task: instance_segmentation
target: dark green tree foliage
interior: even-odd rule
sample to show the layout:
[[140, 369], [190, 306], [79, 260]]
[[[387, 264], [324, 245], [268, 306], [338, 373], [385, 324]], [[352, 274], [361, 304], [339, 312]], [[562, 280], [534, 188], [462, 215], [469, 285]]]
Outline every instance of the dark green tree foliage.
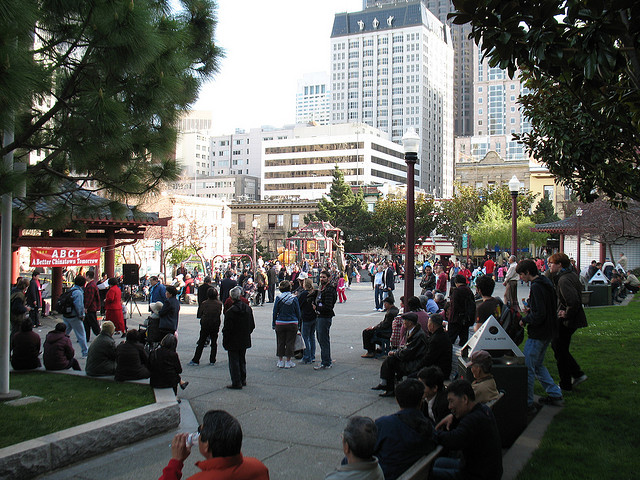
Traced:
[[370, 216], [361, 189], [355, 195], [351, 188], [345, 181], [343, 172], [336, 166], [333, 172], [333, 179], [328, 197], [323, 197], [319, 202], [316, 214], [309, 218], [329, 222], [334, 226], [342, 229], [345, 241], [345, 252], [360, 252], [370, 243]]
[[555, 212], [555, 210], [552, 201], [546, 197], [543, 197], [538, 203], [531, 218], [534, 224], [539, 224], [555, 222], [561, 220]]
[[[372, 245], [384, 248], [392, 251], [396, 245], [404, 245], [406, 241], [406, 198], [390, 196], [377, 202], [372, 217]], [[438, 217], [435, 212], [435, 203], [433, 199], [419, 194], [415, 202], [415, 238], [429, 236], [436, 227]]]
[[[175, 179], [180, 168], [172, 158], [179, 115], [195, 101], [201, 84], [216, 72], [222, 52], [214, 43], [215, 14], [213, 0], [181, 0], [179, 12], [171, 11], [169, 0], [69, 0], [61, 1], [6, 0], [0, 11], [0, 129], [14, 129], [16, 140], [0, 150], [2, 155], [13, 150], [16, 162], [26, 163], [30, 152], [38, 150], [45, 153], [44, 160], [26, 168], [27, 190], [26, 205], [33, 205], [43, 197], [56, 195], [68, 185], [76, 184], [98, 190], [113, 200], [122, 200], [156, 191], [160, 181]], [[11, 191], [18, 182], [4, 171], [0, 183], [0, 193]], [[73, 205], [74, 210], [82, 209], [82, 205]]]
[[537, 2], [481, 0], [452, 0], [458, 12], [451, 14], [456, 24], [472, 23], [471, 36], [489, 58], [491, 65], [507, 69], [512, 76], [519, 67], [531, 92], [521, 100], [526, 115], [531, 119], [532, 132], [517, 137], [526, 145], [527, 149], [585, 201], [593, 201], [597, 196], [593, 189], [601, 190], [613, 203], [625, 204], [625, 198], [640, 199], [640, 154], [637, 148], [640, 142], [640, 4], [633, 0], [605, 0], [588, 2], [576, 0], [542, 0]]

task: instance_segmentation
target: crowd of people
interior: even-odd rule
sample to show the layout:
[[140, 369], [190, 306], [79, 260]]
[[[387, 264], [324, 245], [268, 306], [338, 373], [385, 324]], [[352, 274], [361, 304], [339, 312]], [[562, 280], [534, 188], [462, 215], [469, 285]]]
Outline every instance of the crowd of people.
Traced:
[[[251, 348], [251, 335], [255, 327], [253, 308], [272, 303], [272, 327], [275, 333], [275, 368], [295, 369], [294, 356], [299, 353], [303, 364], [314, 364], [317, 371], [332, 368], [330, 331], [337, 303], [347, 301], [346, 292], [360, 270], [370, 271], [374, 310], [385, 313], [381, 322], [362, 330], [363, 358], [381, 359], [379, 384], [372, 388], [385, 397], [395, 397], [400, 409], [397, 413], [374, 420], [366, 417], [350, 417], [342, 437], [344, 461], [328, 479], [354, 478], [395, 479], [419, 458], [442, 444], [446, 453], [434, 463], [432, 478], [500, 478], [502, 471], [500, 442], [495, 420], [487, 405], [501, 397], [491, 372], [493, 363], [491, 354], [482, 350], [474, 352], [468, 363], [474, 381], [452, 380], [453, 345], [461, 345], [492, 316], [498, 320], [506, 305], [520, 307], [517, 295], [518, 282], [530, 284], [530, 294], [522, 309], [521, 325], [528, 331], [524, 352], [528, 375], [527, 404], [532, 414], [545, 405], [563, 405], [563, 395], [588, 379], [569, 349], [575, 330], [588, 326], [580, 297], [583, 287], [580, 277], [592, 277], [599, 269], [614, 283], [618, 275], [625, 275], [618, 288], [638, 291], [637, 277], [626, 271], [626, 257], [614, 267], [596, 264], [582, 276], [565, 253], [556, 253], [548, 257], [516, 261], [514, 255], [498, 265], [491, 257], [476, 267], [453, 261], [423, 265], [419, 296], [395, 298], [394, 291], [403, 268], [392, 260], [376, 259], [366, 263], [349, 261], [342, 271], [334, 264], [322, 266], [305, 263], [285, 267], [276, 262], [259, 264], [255, 270], [231, 263], [199, 281], [177, 268], [176, 279], [189, 277], [191, 289], [172, 283], [166, 285], [158, 275], [144, 279], [150, 314], [142, 330], [128, 329], [123, 311], [121, 282], [114, 278], [96, 279], [93, 271], [75, 277], [70, 292], [70, 306], [44, 341], [43, 363], [47, 370], [80, 369], [69, 335], [73, 331], [86, 363], [86, 373], [91, 376], [114, 375], [116, 381], [150, 378], [150, 385], [161, 388], [186, 388], [176, 348], [181, 294], [196, 296], [200, 331], [190, 366], [199, 366], [205, 347], [210, 344], [209, 364], [216, 364], [218, 335], [222, 329], [222, 347], [227, 350], [231, 390], [247, 386], [246, 350]], [[199, 432], [198, 447], [205, 460], [198, 463], [205, 478], [232, 478], [205, 474], [211, 471], [246, 472], [233, 478], [268, 478], [266, 467], [257, 460], [243, 457], [241, 453], [242, 434], [239, 422], [224, 411], [207, 412]], [[40, 337], [32, 329], [40, 323], [37, 311], [42, 307], [41, 286], [35, 271], [31, 280], [19, 279], [11, 295], [12, 365], [15, 370], [40, 368]], [[172, 458], [161, 479], [180, 478], [182, 466], [191, 449], [186, 434], [178, 434], [172, 444]], [[560, 381], [556, 383], [543, 363], [549, 345], [554, 350]], [[548, 395], [534, 401], [534, 380], [539, 380]], [[492, 296], [497, 281], [506, 287], [504, 299]], [[126, 339], [117, 346], [113, 335], [119, 334]], [[320, 362], [315, 361], [316, 340], [320, 350]], [[104, 312], [103, 322], [98, 323], [97, 312]], [[95, 337], [88, 348], [91, 331]]]

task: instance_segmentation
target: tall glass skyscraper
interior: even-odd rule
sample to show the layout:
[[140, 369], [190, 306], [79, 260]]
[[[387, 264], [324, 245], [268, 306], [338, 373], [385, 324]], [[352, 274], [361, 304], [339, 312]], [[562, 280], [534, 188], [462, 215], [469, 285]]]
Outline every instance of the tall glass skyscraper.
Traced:
[[421, 1], [409, 2], [382, 2], [374, 8], [367, 8], [360, 12], [336, 14], [331, 37], [331, 123], [361, 122], [378, 128], [388, 133], [391, 140], [399, 144], [406, 128], [413, 127], [420, 137], [422, 144], [417, 167], [418, 185], [427, 192], [440, 197], [451, 196], [453, 191], [453, 142], [454, 136], [453, 117], [453, 63], [454, 55], [450, 29], [436, 18]]

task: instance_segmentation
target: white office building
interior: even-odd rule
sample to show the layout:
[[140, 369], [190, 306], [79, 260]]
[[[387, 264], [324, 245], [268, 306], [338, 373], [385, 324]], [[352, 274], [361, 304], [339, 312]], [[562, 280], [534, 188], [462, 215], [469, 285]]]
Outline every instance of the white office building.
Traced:
[[289, 138], [293, 135], [293, 126], [286, 126], [282, 128], [264, 126], [260, 128], [253, 128], [248, 131], [237, 129], [235, 134], [211, 136], [209, 140], [210, 144], [210, 171], [212, 176], [225, 175], [248, 175], [254, 177], [262, 177], [262, 161], [263, 143], [275, 140], [283, 140]]
[[358, 123], [323, 126], [295, 126], [293, 137], [264, 143], [264, 167], [262, 181], [262, 198], [283, 198], [318, 199], [328, 193], [333, 180], [333, 173], [335, 166], [339, 167], [345, 177], [345, 181], [352, 185], [364, 185], [385, 183], [396, 184], [406, 184], [406, 167], [402, 145], [389, 141], [387, 133], [365, 124]]
[[416, 168], [419, 173], [416, 185], [431, 194], [441, 197], [452, 196], [453, 190], [454, 131], [453, 126], [453, 68], [454, 56], [450, 29], [444, 25], [420, 1], [404, 2], [383, 3], [359, 12], [336, 14], [331, 37], [331, 87], [332, 103], [331, 124], [361, 122], [387, 132], [393, 142], [399, 143], [407, 128], [412, 127], [418, 132], [422, 143]]
[[182, 166], [183, 175], [188, 177], [201, 176], [208, 176], [211, 170], [210, 165], [210, 148], [209, 137], [207, 132], [193, 131], [179, 133], [176, 145], [176, 152], [175, 157], [177, 162]]
[[234, 201], [253, 201], [260, 200], [260, 178], [247, 175], [216, 175], [214, 176], [204, 176], [184, 177], [178, 180], [166, 183], [164, 191], [171, 194], [190, 196], [204, 198], [219, 199], [223, 199], [230, 203]]
[[320, 125], [328, 125], [330, 121], [331, 101], [329, 75], [325, 72], [304, 74], [302, 79], [298, 80], [296, 96], [296, 113], [295, 118], [296, 124], [307, 123], [312, 123]]

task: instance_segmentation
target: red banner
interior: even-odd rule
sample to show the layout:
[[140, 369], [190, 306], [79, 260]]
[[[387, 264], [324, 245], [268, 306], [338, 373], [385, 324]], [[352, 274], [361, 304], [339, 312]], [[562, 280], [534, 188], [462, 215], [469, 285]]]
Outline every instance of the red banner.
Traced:
[[58, 267], [73, 266], [98, 265], [100, 261], [100, 256], [101, 250], [98, 246], [97, 248], [31, 248], [30, 267]]

